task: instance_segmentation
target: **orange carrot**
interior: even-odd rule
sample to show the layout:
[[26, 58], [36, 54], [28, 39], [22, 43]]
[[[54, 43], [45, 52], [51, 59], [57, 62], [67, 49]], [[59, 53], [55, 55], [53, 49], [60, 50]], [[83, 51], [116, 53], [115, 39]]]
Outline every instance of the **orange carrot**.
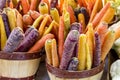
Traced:
[[33, 52], [41, 50], [41, 49], [44, 45], [46, 40], [49, 39], [53, 39], [54, 37], [54, 35], [50, 33], [44, 36], [34, 44], [34, 46], [27, 52]]
[[38, 0], [31, 0], [30, 10], [36, 10], [37, 6], [37, 4]]
[[69, 12], [70, 16], [70, 22], [71, 24], [76, 21], [76, 18], [73, 10], [71, 6], [68, 6], [67, 11]]
[[29, 14], [25, 14], [24, 16], [23, 14], [23, 22], [28, 25], [31, 25], [33, 22], [33, 20]]
[[82, 0], [83, 6], [86, 7], [87, 7], [87, 1], [86, 0]]
[[29, 12], [31, 17], [35, 20], [40, 16], [40, 13], [39, 12], [30, 10]]
[[92, 22], [94, 29], [96, 27], [106, 12], [109, 8], [110, 7], [110, 3], [107, 3], [100, 11], [95, 17]]
[[116, 30], [115, 28], [115, 39], [116, 41], [119, 37], [120, 39], [120, 28], [119, 26]]
[[101, 22], [98, 26], [96, 30], [100, 36], [101, 43], [103, 43], [103, 38], [104, 40], [105, 34], [106, 34], [108, 30], [107, 31], [108, 27], [108, 24], [105, 22]]
[[60, 22], [59, 23], [60, 27], [59, 25], [58, 38], [58, 52], [60, 60], [60, 62], [62, 57], [63, 51], [64, 39], [64, 22], [63, 17], [60, 17]]
[[115, 39], [115, 32], [111, 30], [109, 30], [105, 35], [105, 36], [101, 49], [101, 57], [102, 61], [104, 61], [110, 49], [111, 49]]
[[53, 67], [58, 67], [59, 65], [59, 60], [57, 50], [57, 44], [55, 39], [52, 39], [52, 47], [51, 45], [52, 49], [51, 52], [52, 50], [52, 59]]
[[79, 6], [83, 6], [82, 0], [78, 0], [77, 2]]
[[30, 6], [29, 3], [29, 1], [27, 0], [20, 0], [21, 2], [22, 7], [24, 15], [25, 14], [29, 11]]
[[44, 29], [49, 17], [49, 15], [47, 15], [43, 20], [41, 23], [40, 27], [39, 28], [40, 38], [43, 34]]
[[105, 21], [105, 22], [110, 23], [114, 17], [116, 11], [113, 7], [109, 7], [109, 8], [106, 12], [102, 18], [100, 22]]
[[99, 4], [100, 0], [96, 0], [95, 3], [95, 4], [91, 13], [90, 19], [89, 22], [92, 22], [95, 16], [98, 11]]
[[60, 6], [59, 4], [60, 12], [62, 15], [63, 8], [64, 0], [60, 0]]

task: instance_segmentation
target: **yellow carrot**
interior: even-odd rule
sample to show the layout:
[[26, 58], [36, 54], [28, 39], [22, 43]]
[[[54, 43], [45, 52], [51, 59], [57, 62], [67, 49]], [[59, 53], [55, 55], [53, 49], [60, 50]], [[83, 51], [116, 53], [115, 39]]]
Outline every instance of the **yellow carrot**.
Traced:
[[6, 43], [7, 39], [7, 37], [4, 24], [2, 18], [1, 14], [0, 16], [0, 31], [1, 29], [0, 33], [1, 32], [0, 34], [1, 38], [0, 36], [1, 42], [1, 49], [2, 51]]
[[47, 34], [52, 30], [53, 26], [56, 26], [54, 25], [59, 26], [59, 24], [53, 20], [51, 24], [49, 25], [48, 29], [44, 32], [43, 36]]
[[88, 26], [88, 30], [86, 34], [87, 36], [87, 42], [89, 47], [89, 51], [91, 55], [91, 62], [93, 59], [93, 55], [94, 43], [94, 32], [93, 27], [91, 23], [89, 23]]
[[52, 48], [52, 39], [47, 39], [49, 40], [46, 40], [45, 44], [45, 48], [47, 61], [48, 64], [52, 65], [52, 53], [51, 48], [52, 50], [51, 46]]
[[54, 20], [58, 23], [59, 23], [59, 19], [60, 19], [58, 11], [56, 8], [52, 8], [50, 11], [50, 15], [52, 16], [53, 20]]
[[42, 20], [44, 18], [43, 15], [41, 15], [34, 21], [32, 27], [33, 25], [36, 29], [39, 25], [39, 24]]
[[10, 27], [11, 32], [16, 26], [16, 15], [15, 10], [9, 8], [5, 8], [6, 14], [7, 14]]
[[46, 24], [49, 18], [49, 15], [47, 15], [43, 20], [41, 23], [41, 24], [39, 28], [40, 38], [43, 34], [43, 32]]
[[79, 13], [78, 16], [78, 22], [82, 24], [82, 29], [83, 33], [86, 27], [85, 22], [85, 18], [83, 14], [81, 13]]
[[113, 44], [115, 39], [115, 32], [111, 30], [109, 30], [105, 35], [104, 41], [103, 41], [101, 49], [101, 57], [102, 61], [104, 61], [107, 55]]
[[81, 34], [79, 37], [78, 46], [78, 58], [79, 62], [80, 62], [78, 66], [78, 70], [85, 70], [86, 62], [86, 48], [85, 50], [86, 46], [85, 47], [87, 36], [85, 34]]
[[52, 39], [52, 59], [53, 67], [58, 67], [59, 66], [59, 62], [57, 50], [57, 44], [55, 39]]
[[86, 48], [85, 46], [86, 52], [86, 69], [89, 70], [91, 69], [92, 65], [92, 60], [91, 57], [92, 59], [91, 54], [89, 48], [90, 50], [90, 48], [88, 44], [88, 43], [85, 44]]
[[48, 14], [49, 12], [48, 11], [48, 7], [47, 3], [43, 2], [39, 4], [39, 10], [40, 14]]

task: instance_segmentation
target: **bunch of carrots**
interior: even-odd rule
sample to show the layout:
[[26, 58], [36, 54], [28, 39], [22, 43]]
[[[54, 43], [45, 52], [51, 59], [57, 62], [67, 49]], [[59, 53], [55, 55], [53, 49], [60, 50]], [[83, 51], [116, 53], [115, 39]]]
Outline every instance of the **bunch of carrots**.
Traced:
[[[0, 7], [1, 11], [0, 16], [0, 27], [1, 25], [0, 31], [1, 39], [0, 37], [1, 46], [1, 50], [5, 51], [9, 48], [11, 48], [9, 44], [13, 41], [12, 45], [14, 45], [14, 40], [18, 39], [22, 37], [21, 41], [18, 43], [16, 43], [15, 47], [12, 46], [13, 51], [20, 51], [31, 52], [40, 51], [44, 46], [45, 44], [46, 55], [48, 64], [52, 65], [55, 67], [66, 70], [66, 69], [71, 70], [81, 70], [90, 69], [97, 66], [103, 61], [105, 60], [107, 54], [111, 48], [113, 44], [114, 40], [118, 39], [120, 36], [119, 32], [120, 28], [120, 27], [116, 27], [118, 28], [114, 30], [108, 29], [109, 25], [114, 19], [116, 12], [116, 8], [112, 6], [110, 1], [108, 0], [59, 0], [61, 1], [55, 0], [1, 0], [0, 3]], [[26, 44], [31, 44], [31, 47], [27, 47], [30, 46]], [[25, 51], [22, 47], [26, 48]], [[73, 66], [73, 63], [75, 63], [75, 66]], [[33, 36], [35, 39], [32, 40]], [[114, 0], [113, 1], [112, 3], [114, 3]], [[17, 36], [19, 35], [20, 37]], [[15, 37], [10, 37], [13, 36]]]
[[[70, 1], [71, 1], [73, 2], [75, 0], [69, 0], [69, 1], [65, 0], [64, 0], [60, 6], [62, 6], [61, 7], [57, 9], [60, 11], [60, 15], [59, 26], [58, 37], [56, 40], [55, 39], [47, 39], [45, 43], [45, 47], [47, 60], [47, 63], [55, 67], [65, 70], [70, 70], [74, 71], [79, 70], [88, 70], [95, 67], [99, 66], [105, 59], [115, 40], [119, 38], [120, 37], [119, 30], [120, 27], [117, 27], [118, 25], [116, 24], [116, 28], [118, 29], [112, 29], [110, 28], [114, 26], [109, 26], [112, 21], [114, 21], [114, 16], [115, 18], [116, 11], [115, 7], [113, 7], [109, 1], [104, 1], [104, 4], [102, 0], [78, 0], [78, 2], [71, 3]], [[89, 3], [90, 1], [93, 2], [92, 7]], [[55, 42], [54, 45], [54, 47], [52, 41], [56, 41]]]

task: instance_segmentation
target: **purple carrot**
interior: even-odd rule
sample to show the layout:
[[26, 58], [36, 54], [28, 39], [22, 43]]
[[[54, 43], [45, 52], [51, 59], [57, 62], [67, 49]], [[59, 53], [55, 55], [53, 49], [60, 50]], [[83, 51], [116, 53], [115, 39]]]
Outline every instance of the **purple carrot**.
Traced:
[[4, 24], [7, 37], [8, 38], [11, 32], [10, 33], [10, 28], [9, 24], [8, 17], [5, 13], [0, 14], [2, 15], [2, 17]]
[[51, 8], [56, 8], [58, 4], [58, 0], [51, 0], [51, 6], [50, 4]]
[[82, 25], [79, 23], [75, 22], [71, 24], [71, 30], [78, 30], [81, 35], [82, 31]]
[[23, 41], [24, 37], [23, 30], [19, 27], [17, 27], [13, 29], [9, 37], [3, 50], [5, 52], [10, 52], [10, 53], [15, 51], [18, 45]]
[[28, 28], [25, 32], [25, 36], [27, 36], [31, 31], [35, 29], [35, 28], [31, 26], [31, 27]]
[[4, 6], [5, 8], [6, 1], [7, 0], [0, 0], [0, 10], [3, 10]]
[[31, 31], [24, 39], [21, 43], [16, 50], [16, 52], [25, 52], [29, 50], [34, 44], [38, 39], [39, 37], [39, 31], [38, 33], [37, 29], [35, 29]]
[[76, 44], [77, 44], [79, 35], [79, 32], [76, 30], [71, 30], [68, 35], [65, 41], [64, 45], [64, 49], [61, 61], [60, 65], [60, 69], [66, 70], [70, 60], [71, 60], [72, 56], [73, 56], [73, 52]]
[[96, 67], [100, 64], [101, 60], [101, 43], [99, 34], [96, 32], [95, 33], [95, 47], [93, 57], [93, 67]]
[[74, 57], [73, 57], [70, 62], [68, 66], [68, 69], [66, 70], [73, 71], [77, 71], [79, 62], [78, 58]]

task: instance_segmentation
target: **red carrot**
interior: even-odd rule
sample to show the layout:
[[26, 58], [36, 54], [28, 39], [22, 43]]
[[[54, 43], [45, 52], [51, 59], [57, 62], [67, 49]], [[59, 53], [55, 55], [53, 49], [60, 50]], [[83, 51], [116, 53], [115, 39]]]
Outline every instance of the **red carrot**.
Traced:
[[60, 20], [59, 25], [60, 23], [58, 34], [58, 51], [60, 59], [61, 60], [63, 52], [64, 39], [64, 26], [63, 17], [60, 17]]
[[69, 12], [70, 16], [70, 23], [72, 23], [76, 21], [76, 18], [73, 10], [71, 6], [68, 6], [67, 11]]
[[36, 10], [37, 6], [37, 4], [38, 0], [31, 0], [30, 10]]
[[29, 1], [27, 0], [20, 0], [21, 2], [22, 7], [24, 15], [25, 14], [29, 11], [30, 6], [29, 3]]

